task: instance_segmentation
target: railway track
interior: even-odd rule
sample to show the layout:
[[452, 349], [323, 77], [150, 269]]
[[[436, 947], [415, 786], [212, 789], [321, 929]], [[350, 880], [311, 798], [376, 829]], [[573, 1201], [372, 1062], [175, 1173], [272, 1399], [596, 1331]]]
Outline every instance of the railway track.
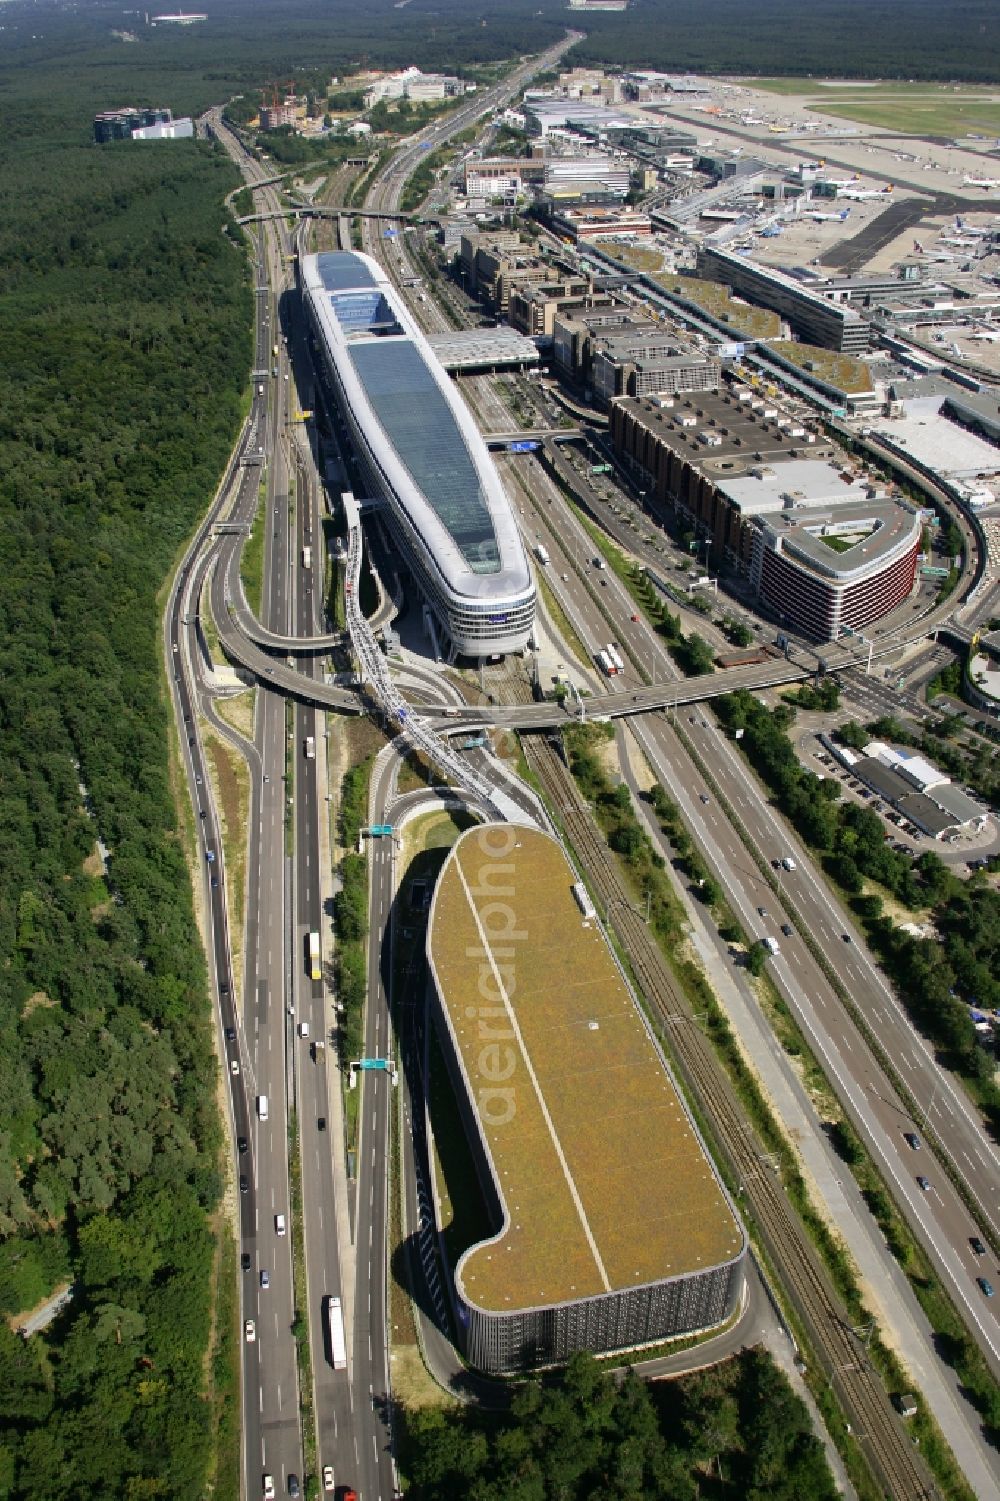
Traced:
[[[762, 1146], [737, 1099], [709, 1042], [692, 1019], [690, 1008], [642, 918], [637, 913], [604, 838], [573, 779], [555, 750], [539, 736], [522, 736], [526, 758], [560, 817], [566, 834], [627, 955], [640, 988], [670, 1039], [677, 1062], [739, 1183], [743, 1208], [753, 1219], [775, 1270], [792, 1302], [870, 1466], [893, 1501], [932, 1501], [938, 1494], [844, 1310]], [[530, 696], [528, 687], [511, 676], [509, 692], [520, 701]]]

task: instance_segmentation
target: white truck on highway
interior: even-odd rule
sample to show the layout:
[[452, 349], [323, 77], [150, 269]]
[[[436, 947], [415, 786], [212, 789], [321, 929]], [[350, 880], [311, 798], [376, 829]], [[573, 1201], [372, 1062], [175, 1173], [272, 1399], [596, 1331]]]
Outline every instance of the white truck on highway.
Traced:
[[550, 562], [550, 556], [545, 546], [539, 543], [534, 549], [537, 560], [544, 566], [548, 566]]
[[345, 1331], [340, 1297], [329, 1295], [325, 1299], [326, 1330], [328, 1343], [328, 1351], [330, 1362], [334, 1369], [343, 1369], [347, 1365]]

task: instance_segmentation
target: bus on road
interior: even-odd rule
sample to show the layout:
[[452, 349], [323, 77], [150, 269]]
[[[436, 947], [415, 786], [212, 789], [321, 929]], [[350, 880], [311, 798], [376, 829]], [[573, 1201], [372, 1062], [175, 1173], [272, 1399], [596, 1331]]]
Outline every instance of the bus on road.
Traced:
[[327, 1347], [327, 1356], [334, 1369], [342, 1369], [346, 1367], [346, 1347], [343, 1317], [340, 1298], [329, 1294], [324, 1300], [325, 1328]]
[[309, 933], [309, 966], [310, 978], [314, 981], [319, 981], [322, 977], [320, 941], [320, 935], [316, 930]]

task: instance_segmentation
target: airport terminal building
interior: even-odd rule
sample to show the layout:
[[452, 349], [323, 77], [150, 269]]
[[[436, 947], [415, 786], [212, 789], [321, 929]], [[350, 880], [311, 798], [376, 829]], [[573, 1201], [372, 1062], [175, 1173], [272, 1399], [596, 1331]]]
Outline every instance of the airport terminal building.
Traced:
[[470, 414], [391, 282], [373, 260], [356, 252], [326, 252], [302, 258], [301, 293], [324, 373], [348, 430], [370, 497], [385, 501], [385, 516], [423, 595], [425, 621], [439, 649], [475, 658], [521, 651], [531, 634], [535, 609], [535, 585], [510, 504], [492, 460]]
[[741, 1303], [747, 1244], [742, 1226], [586, 894], [558, 841], [534, 829], [493, 823], [466, 831], [451, 850], [437, 882], [428, 924], [427, 955], [434, 986], [433, 1015], [494, 1233], [468, 1248], [450, 1271], [450, 1290], [464, 1353], [473, 1366], [493, 1374], [511, 1374], [564, 1360], [578, 1349], [606, 1352], [632, 1349], [715, 1328], [735, 1315]]

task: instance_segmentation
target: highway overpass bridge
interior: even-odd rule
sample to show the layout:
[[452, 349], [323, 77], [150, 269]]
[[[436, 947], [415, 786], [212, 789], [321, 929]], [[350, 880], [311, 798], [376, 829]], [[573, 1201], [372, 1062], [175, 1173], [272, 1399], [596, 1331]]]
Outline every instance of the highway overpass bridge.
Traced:
[[[331, 218], [348, 217], [397, 222], [401, 221], [421, 225], [428, 224], [435, 225], [441, 222], [437, 216], [396, 210], [377, 210], [354, 206], [304, 205], [289, 205], [283, 209], [256, 213], [237, 217], [236, 223], [243, 225], [285, 219], [291, 216], [299, 218]], [[253, 187], [262, 186], [254, 182]]]

